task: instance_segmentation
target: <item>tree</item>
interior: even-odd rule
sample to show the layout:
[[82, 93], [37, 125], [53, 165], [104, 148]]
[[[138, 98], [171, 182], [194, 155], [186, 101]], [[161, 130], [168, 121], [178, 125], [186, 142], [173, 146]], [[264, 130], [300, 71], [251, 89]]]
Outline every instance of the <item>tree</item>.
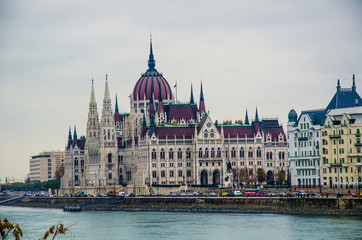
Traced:
[[257, 171], [257, 181], [261, 184], [268, 179], [267, 178], [267, 177], [265, 172], [263, 168], [258, 168]]
[[285, 171], [283, 169], [279, 169], [279, 167], [276, 174], [276, 178], [278, 182], [280, 185], [284, 183], [285, 179]]
[[[12, 234], [16, 240], [20, 240], [21, 239], [19, 238], [23, 236], [23, 232], [18, 223], [14, 227], [14, 224], [10, 222], [7, 218], [4, 218], [3, 221], [0, 218], [0, 235], [2, 240], [8, 239], [9, 234], [12, 232]], [[53, 235], [52, 238], [53, 240], [58, 235], [65, 235], [69, 228], [65, 228], [61, 222], [59, 225], [55, 225], [51, 226], [41, 239], [42, 240], [46, 240], [49, 236]]]
[[247, 167], [244, 167], [241, 172], [241, 181], [245, 183], [249, 180], [249, 171]]
[[64, 175], [64, 166], [60, 166], [55, 172], [55, 176], [57, 180], [60, 180]]

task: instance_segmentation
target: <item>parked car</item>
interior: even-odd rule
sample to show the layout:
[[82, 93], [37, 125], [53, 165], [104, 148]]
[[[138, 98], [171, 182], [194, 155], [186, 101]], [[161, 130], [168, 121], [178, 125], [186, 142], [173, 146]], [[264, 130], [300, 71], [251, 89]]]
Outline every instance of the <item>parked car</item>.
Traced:
[[218, 196], [216, 193], [212, 192], [208, 194], [210, 195], [208, 196], [214, 197]]
[[234, 191], [234, 196], [242, 196], [242, 195], [241, 191]]
[[343, 197], [344, 195], [344, 193], [338, 192], [336, 193], [336, 197]]
[[207, 195], [203, 192], [201, 192], [200, 191], [199, 196], [205, 196]]
[[275, 193], [271, 192], [267, 194], [269, 195], [267, 196], [271, 197], [275, 197], [276, 196]]
[[317, 197], [318, 195], [318, 193], [314, 192], [312, 192], [311, 195], [311, 197]]
[[287, 197], [287, 194], [283, 192], [282, 192], [278, 195], [281, 197]]
[[301, 190], [299, 193], [300, 196], [305, 196], [306, 195], [305, 191]]

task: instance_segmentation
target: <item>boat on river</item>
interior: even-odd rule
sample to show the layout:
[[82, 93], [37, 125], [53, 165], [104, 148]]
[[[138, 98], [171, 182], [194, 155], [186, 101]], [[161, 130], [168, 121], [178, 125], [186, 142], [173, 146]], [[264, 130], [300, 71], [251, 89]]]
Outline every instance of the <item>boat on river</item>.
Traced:
[[73, 206], [65, 206], [63, 209], [64, 212], [79, 212], [81, 211], [81, 207], [80, 205], [77, 205]]

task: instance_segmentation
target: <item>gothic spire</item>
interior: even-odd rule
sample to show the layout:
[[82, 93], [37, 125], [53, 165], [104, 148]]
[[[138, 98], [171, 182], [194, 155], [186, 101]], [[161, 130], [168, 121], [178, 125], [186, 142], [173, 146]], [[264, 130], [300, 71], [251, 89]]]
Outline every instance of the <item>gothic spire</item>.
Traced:
[[256, 109], [255, 118], [254, 122], [259, 123], [258, 112], [257, 107]]
[[155, 62], [153, 53], [152, 44], [152, 34], [150, 37], [150, 51], [148, 63], [149, 69], [147, 70], [155, 70]]
[[355, 80], [355, 74], [353, 74], [352, 81], [353, 79], [352, 86], [352, 91], [355, 92], [356, 91]]
[[116, 97], [115, 108], [115, 113], [119, 113], [118, 104], [117, 95], [116, 93]]
[[199, 110], [200, 114], [206, 114], [206, 110], [205, 106], [203, 93], [202, 82], [201, 83], [200, 98], [199, 106]]
[[244, 124], [250, 125], [249, 124], [248, 113], [246, 109], [246, 112]]
[[71, 127], [69, 127], [68, 142], [67, 147], [70, 147], [71, 143], [72, 145], [72, 140]]
[[76, 126], [74, 126], [73, 142], [73, 146], [76, 146], [77, 144], [77, 137]]
[[105, 90], [105, 94], [104, 99], [109, 99], [110, 97], [108, 85], [108, 76], [106, 73], [106, 77]]
[[143, 113], [143, 117], [142, 126], [145, 127], [147, 126], [145, 115], [144, 111]]
[[337, 92], [339, 92], [341, 88], [340, 86], [340, 82], [339, 78], [337, 82], [337, 85], [336, 89], [337, 87]]
[[95, 103], [96, 102], [94, 90], [94, 81], [92, 77], [92, 82], [91, 93], [91, 97], [90, 101], [91, 103]]
[[190, 100], [190, 104], [194, 104], [193, 90], [192, 83], [191, 86], [191, 93]]

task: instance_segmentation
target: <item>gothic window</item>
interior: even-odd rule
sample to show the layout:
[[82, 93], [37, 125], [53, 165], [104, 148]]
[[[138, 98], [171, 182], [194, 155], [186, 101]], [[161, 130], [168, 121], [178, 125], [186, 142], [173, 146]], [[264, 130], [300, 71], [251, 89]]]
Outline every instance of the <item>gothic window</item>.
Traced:
[[215, 149], [213, 147], [211, 150], [211, 158], [215, 158]]
[[112, 173], [108, 173], [108, 179], [112, 179]]
[[76, 166], [77, 167], [79, 163], [78, 160], [78, 158], [75, 158], [74, 162], [74, 166]]
[[172, 170], [170, 170], [169, 175], [170, 177], [174, 177], [174, 171]]
[[108, 163], [111, 163], [112, 161], [112, 154], [110, 152], [108, 155]]
[[257, 152], [257, 157], [260, 158], [261, 156], [261, 151], [260, 147], [258, 147]]
[[280, 151], [278, 154], [279, 159], [282, 159], [282, 153]]
[[163, 169], [161, 172], [161, 177], [165, 177], [165, 171]]
[[182, 170], [178, 170], [178, 177], [182, 177], [183, 175], [183, 174]]
[[189, 148], [187, 148], [186, 153], [186, 158], [189, 159], [191, 158], [191, 152]]
[[214, 136], [214, 130], [212, 128], [210, 132], [210, 137], [213, 138]]
[[219, 147], [217, 150], [217, 157], [220, 158], [221, 156], [221, 151]]
[[182, 159], [182, 150], [180, 147], [178, 150], [178, 159]]
[[104, 140], [107, 140], [106, 131], [104, 128]]
[[248, 157], [251, 158], [253, 157], [253, 151], [251, 147], [249, 147], [248, 153]]
[[208, 136], [208, 131], [206, 129], [204, 132], [204, 137], [207, 138]]
[[81, 162], [81, 166], [84, 167], [84, 160], [82, 158]]
[[121, 159], [119, 154], [118, 159], [118, 163], [122, 162], [120, 161]]
[[160, 156], [161, 159], [165, 159], [165, 153], [164, 149], [161, 149]]
[[271, 152], [269, 152], [269, 159], [271, 159], [272, 161], [273, 157], [273, 153]]
[[208, 148], [205, 148], [205, 153], [204, 157], [207, 158], [209, 158], [209, 153]]
[[157, 172], [156, 171], [152, 171], [152, 177], [155, 178], [157, 177]]
[[156, 159], [156, 149], [152, 149], [152, 154], [151, 152], [152, 159]]
[[239, 155], [240, 153], [240, 158], [244, 158], [244, 150], [241, 146], [240, 152]]
[[231, 151], [231, 158], [235, 158], [236, 156], [236, 152], [234, 146]]
[[169, 151], [169, 159], [173, 159], [173, 150], [172, 147]]
[[108, 128], [108, 140], [110, 140], [110, 130]]
[[187, 170], [187, 177], [191, 177], [191, 170]]
[[199, 148], [199, 158], [202, 158], [203, 157], [202, 148]]

